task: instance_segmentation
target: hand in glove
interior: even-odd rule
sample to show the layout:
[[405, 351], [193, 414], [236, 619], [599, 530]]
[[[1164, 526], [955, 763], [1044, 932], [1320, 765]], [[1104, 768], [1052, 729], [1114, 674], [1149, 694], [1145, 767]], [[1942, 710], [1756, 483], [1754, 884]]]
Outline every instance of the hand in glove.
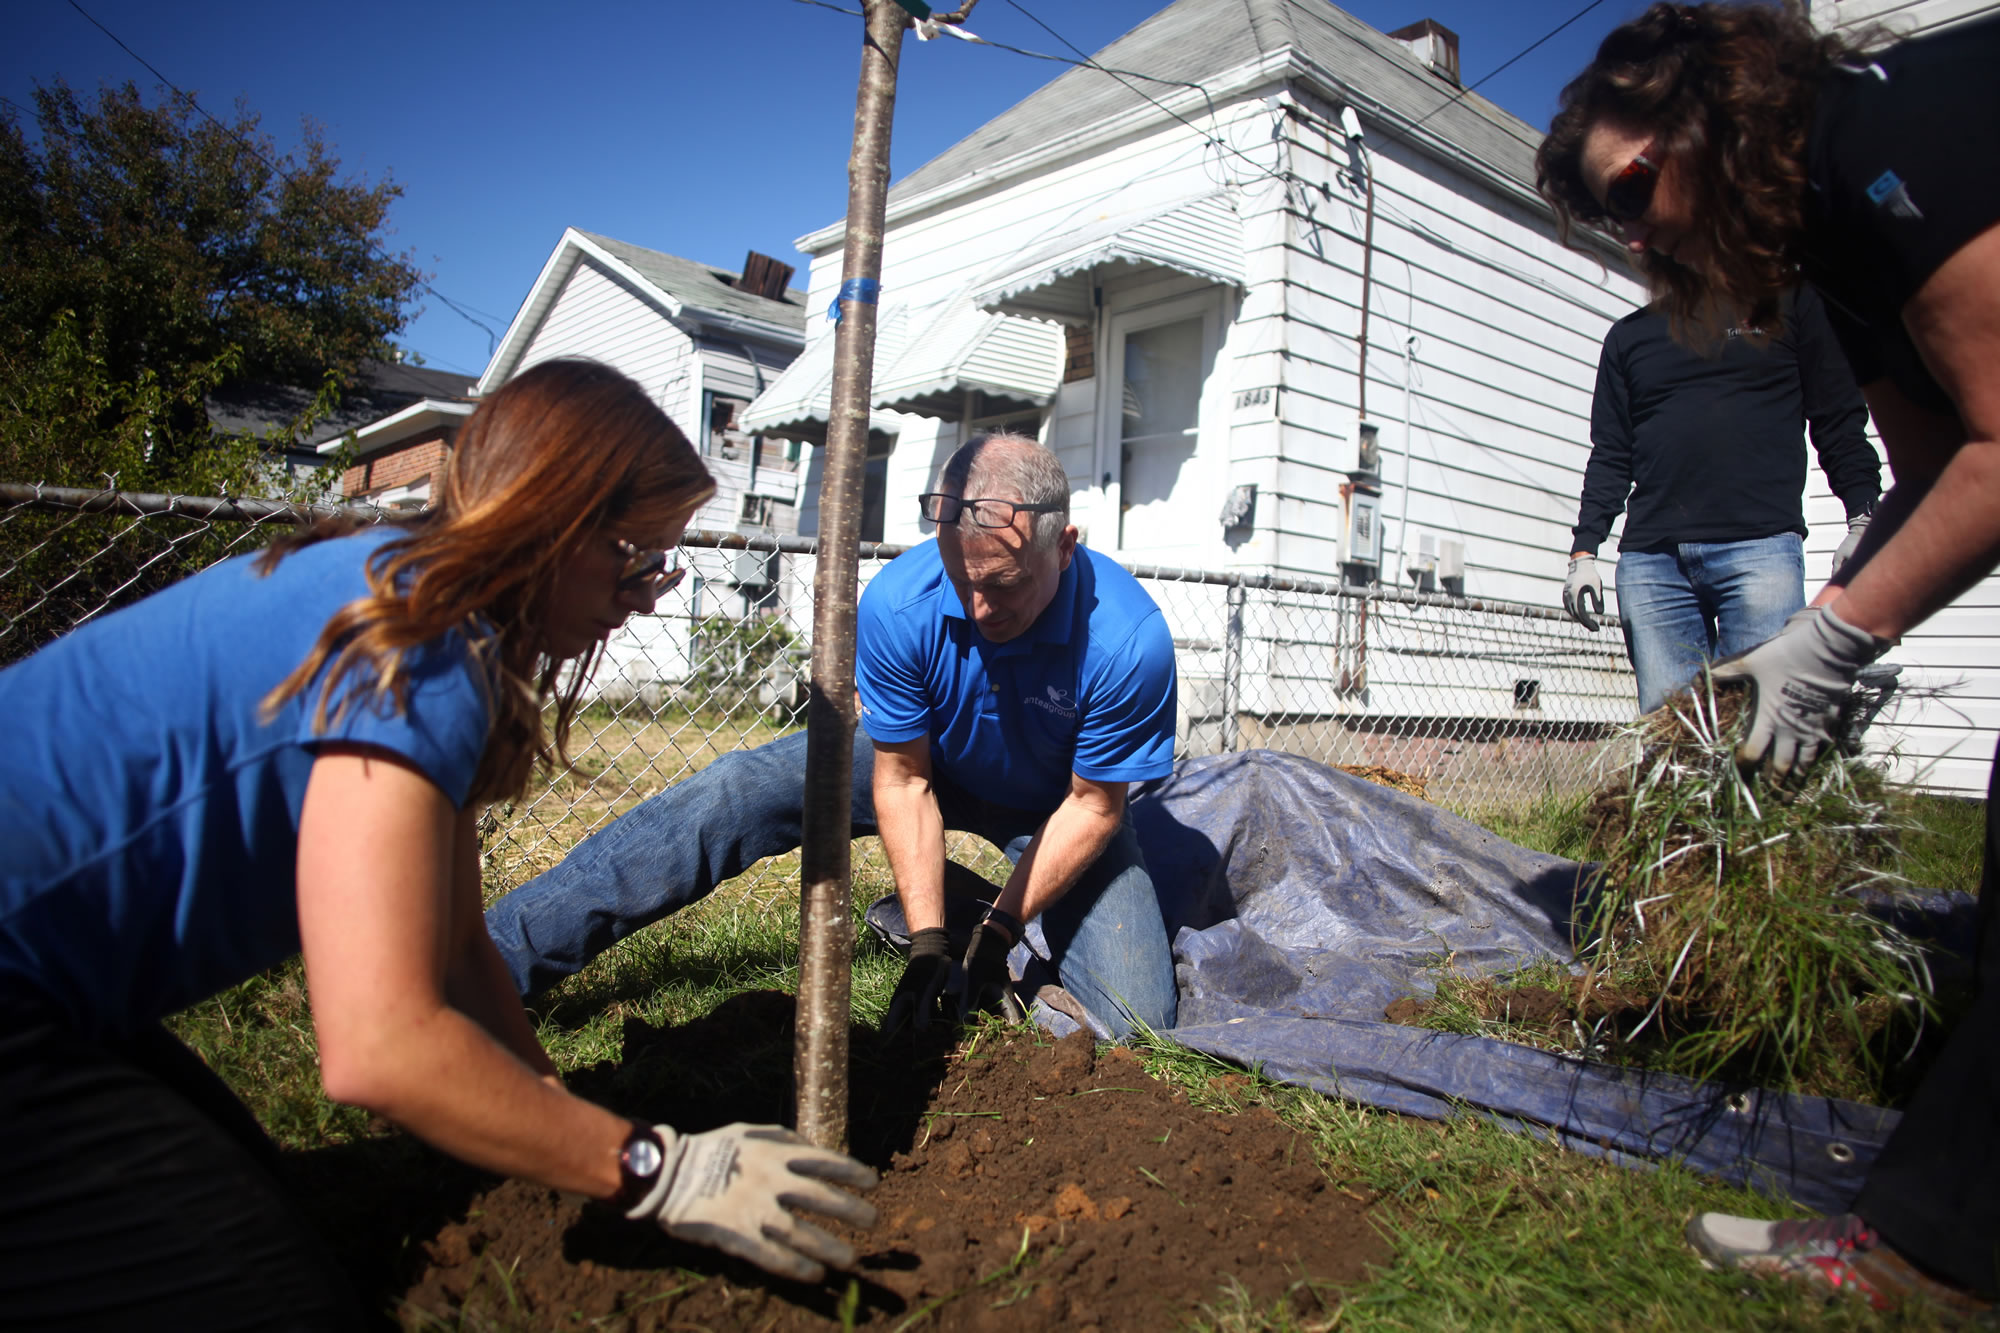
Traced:
[[913, 1023], [916, 1032], [926, 1031], [938, 1009], [951, 975], [952, 963], [948, 931], [941, 927], [918, 930], [913, 933], [906, 968], [893, 993], [883, 1027], [883, 1035], [889, 1036], [899, 1032], [905, 1024]]
[[1847, 522], [1847, 533], [1837, 548], [1833, 558], [1831, 581], [1840, 583], [1843, 569], [1858, 547], [1871, 520], [1871, 514], [1863, 513], [1849, 518]]
[[1827, 605], [1800, 611], [1789, 618], [1779, 633], [1763, 644], [1713, 667], [1712, 676], [1717, 683], [1744, 681], [1751, 686], [1751, 717], [1737, 752], [1738, 763], [1747, 769], [1765, 762], [1771, 777], [1781, 779], [1810, 765], [1831, 738], [1834, 721], [1860, 670], [1892, 645], [1844, 622]]
[[796, 1215], [794, 1209], [808, 1210], [863, 1228], [874, 1226], [877, 1209], [835, 1185], [861, 1190], [871, 1189], [878, 1179], [873, 1171], [845, 1155], [817, 1148], [782, 1127], [739, 1124], [687, 1136], [665, 1125], [655, 1126], [665, 1158], [650, 1192], [625, 1214], [630, 1220], [653, 1219], [671, 1236], [713, 1247], [756, 1264], [779, 1276], [805, 1282], [819, 1282], [827, 1266], [851, 1268], [856, 1256], [852, 1246]]
[[974, 934], [964, 959], [964, 976], [960, 1007], [961, 1021], [978, 1012], [999, 1012], [1010, 1021], [1020, 1021], [1023, 1015], [1012, 989], [1006, 957], [1022, 933], [1022, 922], [995, 906], [988, 914]]
[[1600, 627], [1597, 617], [1602, 614], [1604, 606], [1604, 590], [1593, 555], [1574, 555], [1569, 563], [1563, 594], [1564, 609], [1575, 621], [1595, 633]]

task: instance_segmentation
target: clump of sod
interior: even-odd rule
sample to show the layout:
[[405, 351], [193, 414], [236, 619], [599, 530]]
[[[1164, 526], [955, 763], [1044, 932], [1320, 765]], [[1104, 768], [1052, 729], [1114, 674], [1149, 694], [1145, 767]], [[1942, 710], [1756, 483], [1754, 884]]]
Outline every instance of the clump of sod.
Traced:
[[1606, 753], [1618, 769], [1589, 805], [1590, 853], [1603, 867], [1579, 911], [1578, 957], [1588, 965], [1581, 992], [1598, 982], [1651, 999], [1643, 1013], [1598, 1026], [1589, 1044], [1605, 1054], [1696, 1077], [1743, 1079], [1791, 1091], [1875, 1099], [1886, 1084], [1883, 1078], [1933, 1011], [1929, 976], [1919, 947], [1861, 904], [1859, 894], [1908, 887], [1895, 867], [1904, 824], [1890, 811], [1882, 772], [1856, 757], [1833, 749], [1788, 787], [1740, 774], [1734, 756], [1742, 692], [1720, 693], [1705, 679], [1635, 724]]

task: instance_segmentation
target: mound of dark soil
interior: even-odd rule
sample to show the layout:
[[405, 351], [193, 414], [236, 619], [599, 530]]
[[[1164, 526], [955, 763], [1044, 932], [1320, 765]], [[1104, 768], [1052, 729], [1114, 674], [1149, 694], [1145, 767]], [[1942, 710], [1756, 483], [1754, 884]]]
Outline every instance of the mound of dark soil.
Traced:
[[[821, 1329], [840, 1325], [953, 1329], [1158, 1329], [1216, 1301], [1223, 1281], [1234, 1278], [1259, 1308], [1284, 1300], [1313, 1320], [1386, 1252], [1359, 1199], [1330, 1187], [1305, 1140], [1260, 1106], [1228, 1114], [1195, 1109], [1181, 1091], [1150, 1078], [1128, 1051], [1097, 1053], [1086, 1035], [1059, 1042], [1029, 1031], [989, 1032], [958, 1050], [903, 1041], [891, 1049], [854, 1030], [853, 1151], [882, 1171], [877, 1229], [855, 1238], [864, 1255], [857, 1273], [802, 1287], [522, 1182], [506, 1182], [471, 1198], [462, 1215], [423, 1240], [415, 1279], [389, 1298], [409, 1326], [571, 1328], [586, 1320], [606, 1328]], [[698, 1129], [736, 1120], [784, 1121], [791, 1097], [783, 1079], [745, 1075], [790, 1051], [790, 996], [742, 996], [701, 1021], [664, 1032], [629, 1024], [623, 1061], [573, 1078], [574, 1087], [623, 1111]]]

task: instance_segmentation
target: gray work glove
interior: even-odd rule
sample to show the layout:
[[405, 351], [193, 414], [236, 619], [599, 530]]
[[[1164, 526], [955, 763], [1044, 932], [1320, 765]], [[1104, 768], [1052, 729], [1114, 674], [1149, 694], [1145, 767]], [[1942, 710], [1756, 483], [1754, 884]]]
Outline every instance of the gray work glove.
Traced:
[[1802, 610], [1789, 618], [1778, 634], [1758, 647], [1714, 666], [1711, 677], [1718, 683], [1738, 681], [1751, 685], [1751, 716], [1737, 751], [1738, 764], [1747, 769], [1764, 762], [1771, 777], [1781, 780], [1809, 766], [1829, 741], [1841, 706], [1851, 692], [1859, 672], [1893, 645], [1844, 622], [1827, 606]]
[[796, 1215], [794, 1209], [807, 1209], [863, 1229], [875, 1225], [875, 1207], [838, 1187], [867, 1190], [878, 1182], [874, 1171], [844, 1155], [812, 1146], [787, 1129], [738, 1123], [700, 1134], [681, 1134], [666, 1124], [655, 1126], [666, 1157], [653, 1190], [625, 1215], [632, 1220], [651, 1219], [676, 1238], [707, 1245], [756, 1264], [778, 1276], [804, 1282], [819, 1282], [827, 1266], [850, 1268], [857, 1258], [852, 1246]]
[[963, 961], [963, 988], [959, 1006], [961, 1022], [980, 1012], [998, 1012], [1011, 1022], [1020, 1022], [1024, 1014], [1013, 992], [1007, 958], [1024, 925], [1009, 913], [994, 907], [974, 933]]
[[1593, 555], [1578, 555], [1570, 559], [1563, 595], [1564, 610], [1576, 621], [1592, 632], [1596, 632], [1600, 627], [1597, 617], [1602, 614], [1604, 606], [1604, 590]]
[[1865, 513], [1848, 518], [1847, 523], [1847, 533], [1834, 553], [1830, 581], [1839, 582], [1842, 571], [1858, 547], [1871, 520], [1871, 514]]
[[948, 931], [941, 927], [918, 930], [912, 933], [906, 968], [892, 995], [882, 1030], [884, 1037], [893, 1036], [907, 1024], [913, 1024], [916, 1032], [925, 1032], [938, 1012], [952, 977], [952, 960]]

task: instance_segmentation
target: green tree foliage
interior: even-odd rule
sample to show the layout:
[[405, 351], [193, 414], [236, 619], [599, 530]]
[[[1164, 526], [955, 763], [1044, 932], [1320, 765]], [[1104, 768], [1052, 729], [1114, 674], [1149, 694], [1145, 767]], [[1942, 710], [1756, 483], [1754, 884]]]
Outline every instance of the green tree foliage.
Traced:
[[230, 125], [214, 122], [181, 97], [148, 106], [133, 85], [105, 89], [90, 103], [59, 81], [37, 89], [33, 135], [10, 109], [0, 114], [0, 479], [94, 486], [113, 474], [125, 488], [207, 490], [255, 487], [256, 449], [242, 442], [220, 447], [210, 432], [203, 397], [224, 382], [253, 381], [318, 387], [321, 410], [404, 325], [404, 304], [422, 278], [406, 257], [389, 256], [376, 241], [399, 186], [344, 180], [316, 127], [306, 124], [297, 153], [283, 156], [240, 102]]

